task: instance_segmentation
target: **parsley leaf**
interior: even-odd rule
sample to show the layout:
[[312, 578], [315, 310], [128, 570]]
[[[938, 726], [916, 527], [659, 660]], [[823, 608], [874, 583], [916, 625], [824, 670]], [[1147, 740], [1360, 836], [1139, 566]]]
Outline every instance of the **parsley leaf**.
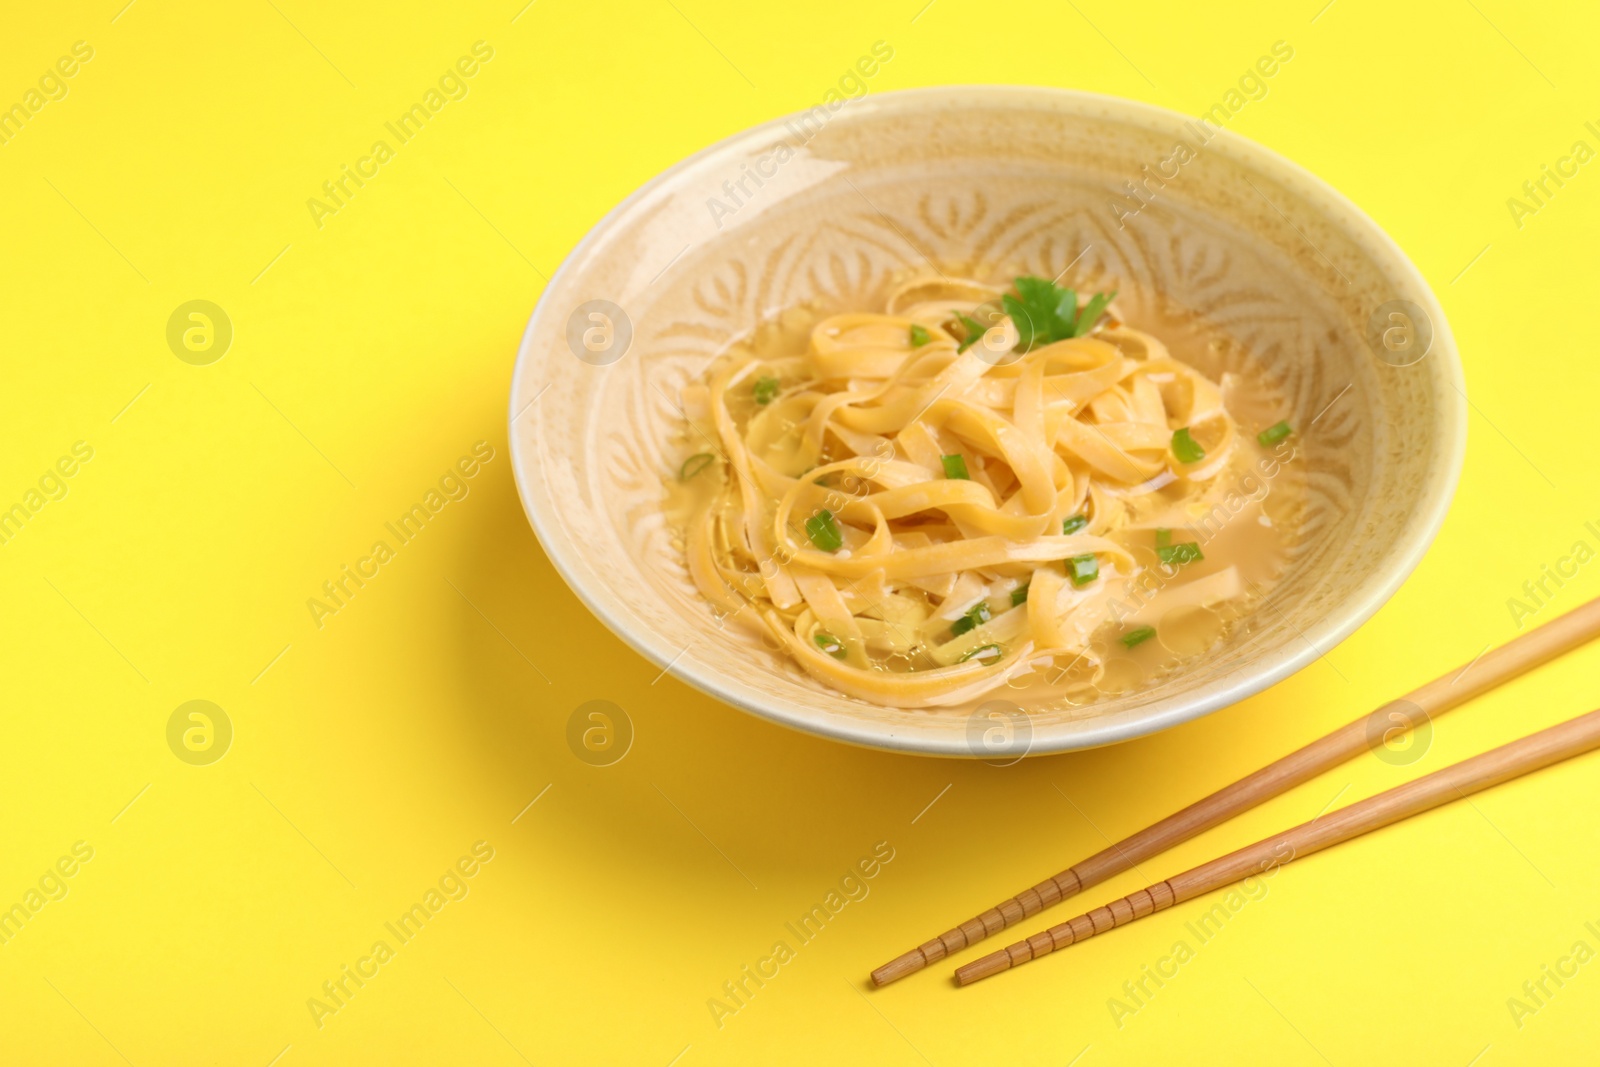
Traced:
[[1078, 317], [1074, 336], [1084, 336], [1090, 332], [1110, 302], [1117, 295], [1117, 291], [1113, 290], [1109, 293], [1100, 293], [1093, 297], [1084, 307]]
[[1015, 324], [1019, 335], [1019, 347], [1025, 349], [1074, 336], [1077, 314], [1076, 294], [1071, 290], [1059, 288], [1050, 280], [1024, 275], [1013, 280], [1018, 296], [1004, 295], [1001, 303]]
[[1092, 298], [1080, 313], [1075, 290], [1058, 287], [1051, 280], [1030, 276], [1013, 279], [1017, 295], [1004, 294], [1002, 304], [1019, 332], [1019, 347], [1025, 349], [1087, 334], [1093, 327], [1116, 293], [1101, 293]]

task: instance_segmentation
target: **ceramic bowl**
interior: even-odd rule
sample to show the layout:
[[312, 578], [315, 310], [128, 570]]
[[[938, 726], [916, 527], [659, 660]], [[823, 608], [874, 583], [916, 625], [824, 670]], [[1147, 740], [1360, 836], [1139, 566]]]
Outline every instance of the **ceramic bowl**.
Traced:
[[534, 309], [521, 344], [510, 397], [510, 442], [522, 502], [546, 554], [581, 600], [617, 635], [654, 663], [725, 703], [799, 730], [869, 747], [935, 755], [994, 758], [981, 720], [964, 711], [883, 708], [830, 691], [749, 634], [721, 628], [693, 586], [662, 511], [663, 481], [675, 469], [680, 391], [726, 344], [801, 301], [843, 311], [932, 260], [945, 269], [982, 271], [995, 264], [1075, 282], [1080, 290], [1118, 289], [1125, 318], [1155, 335], [1197, 318], [1238, 343], [1288, 401], [1310, 475], [1304, 535], [1280, 584], [1198, 667], [1117, 699], [1028, 717], [1004, 753], [1051, 753], [1113, 743], [1181, 723], [1244, 699], [1311, 663], [1377, 611], [1420, 560], [1447, 511], [1464, 451], [1466, 406], [1458, 355], [1437, 299], [1397, 245], [1346, 198], [1301, 168], [1214, 124], [1122, 99], [1036, 87], [961, 87], [879, 94], [771, 122], [718, 143], [655, 177], [602, 219], [567, 258]]

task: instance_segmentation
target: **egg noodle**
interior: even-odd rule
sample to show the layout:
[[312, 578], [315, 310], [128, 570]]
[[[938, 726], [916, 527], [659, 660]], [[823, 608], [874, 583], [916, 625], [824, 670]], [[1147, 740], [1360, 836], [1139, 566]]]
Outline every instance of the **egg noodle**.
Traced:
[[[1079, 305], [1076, 293], [1041, 278], [1017, 278], [1012, 288], [940, 275], [917, 276], [893, 288], [882, 313], [835, 314], [816, 323], [804, 354], [766, 358], [732, 349], [683, 391], [685, 409], [706, 450], [689, 456], [678, 473], [678, 489], [692, 494], [684, 535], [689, 573], [715, 609], [765, 635], [817, 680], [850, 696], [893, 707], [949, 706], [970, 701], [1034, 671], [1091, 691], [1104, 669], [1106, 635], [1128, 647], [1156, 635], [1154, 627], [1121, 616], [1112, 585], [1158, 563], [1172, 606], [1205, 607], [1243, 595], [1237, 567], [1227, 566], [1186, 581], [1185, 565], [1203, 558], [1197, 542], [1172, 543], [1172, 530], [1225, 488], [1240, 437], [1218, 385], [1170, 355], [1160, 339], [1122, 324], [1105, 293]], [[1155, 549], [1135, 556], [1128, 538], [1137, 533]]]

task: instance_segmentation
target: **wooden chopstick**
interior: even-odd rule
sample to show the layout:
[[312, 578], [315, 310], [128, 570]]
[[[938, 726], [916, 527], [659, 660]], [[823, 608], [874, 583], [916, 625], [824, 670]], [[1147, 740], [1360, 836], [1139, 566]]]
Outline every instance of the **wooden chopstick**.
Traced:
[[1177, 845], [1378, 745], [1396, 729], [1414, 726], [1425, 716], [1431, 719], [1600, 635], [1600, 602], [1599, 598], [1532, 630], [1352, 722], [1005, 901], [874, 970], [870, 978], [879, 988], [917, 971]]
[[1501, 783], [1600, 748], [1600, 713], [1599, 709], [1460, 762], [1245, 847], [1046, 930], [957, 969], [955, 978], [963, 986], [1237, 881]]

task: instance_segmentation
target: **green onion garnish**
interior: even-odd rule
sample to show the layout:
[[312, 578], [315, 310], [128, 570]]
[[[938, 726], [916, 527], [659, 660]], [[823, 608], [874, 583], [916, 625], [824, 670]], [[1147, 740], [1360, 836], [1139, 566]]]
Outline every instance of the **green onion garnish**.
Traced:
[[1155, 636], [1156, 632], [1154, 628], [1149, 626], [1141, 626], [1130, 631], [1122, 636], [1121, 640], [1125, 647], [1130, 649]]
[[958, 311], [953, 311], [953, 313], [966, 330], [966, 337], [958, 347], [958, 353], [963, 353], [983, 336], [986, 329], [983, 325], [966, 315]]
[[1077, 532], [1083, 529], [1087, 526], [1089, 521], [1087, 517], [1080, 513], [1066, 518], [1063, 522], [1063, 527], [1062, 531], [1064, 535], [1069, 535]]
[[1269, 428], [1260, 432], [1257, 436], [1258, 442], [1264, 446], [1270, 446], [1284, 439], [1292, 434], [1292, 429], [1287, 421], [1282, 421]]
[[917, 324], [912, 324], [909, 329], [909, 337], [910, 345], [914, 348], [922, 346], [930, 342], [931, 336], [927, 330], [922, 326]]
[[764, 406], [771, 403], [778, 396], [780, 389], [780, 383], [777, 377], [763, 377], [757, 379], [753, 387], [754, 396], [757, 403]]
[[1156, 547], [1160, 548], [1172, 545], [1172, 531], [1168, 528], [1156, 528], [1154, 532], [1155, 542]]
[[1179, 462], [1186, 464], [1192, 464], [1204, 459], [1206, 454], [1203, 448], [1193, 438], [1188, 427], [1178, 429], [1173, 433], [1171, 441], [1172, 450]]
[[811, 541], [817, 548], [830, 552], [838, 551], [843, 545], [842, 534], [831, 512], [827, 509], [823, 509], [806, 520], [805, 527]]
[[960, 636], [987, 622], [993, 617], [986, 601], [981, 600], [951, 624], [951, 631], [954, 636]]
[[998, 660], [1002, 654], [999, 646], [995, 644], [987, 644], [974, 649], [963, 655], [958, 662], [965, 662], [969, 660], [976, 659], [983, 663], [992, 660]]
[[821, 650], [837, 659], [844, 660], [848, 652], [839, 640], [830, 634], [819, 632], [814, 635], [814, 641]]
[[970, 480], [964, 456], [960, 454], [942, 455], [941, 460], [946, 478], [953, 480]]
[[1010, 595], [1012, 607], [1016, 607], [1026, 602], [1029, 594], [1029, 584], [1024, 584], [1013, 590]]
[[1205, 559], [1197, 542], [1186, 542], [1157, 547], [1157, 555], [1163, 564], [1180, 565]]
[[691, 456], [686, 459], [680, 469], [679, 476], [679, 481], [686, 481], [706, 469], [716, 459], [712, 453], [700, 453]]
[[1094, 554], [1090, 553], [1069, 558], [1066, 562], [1067, 572], [1075, 586], [1084, 586], [1098, 577], [1098, 563], [1097, 558]]

